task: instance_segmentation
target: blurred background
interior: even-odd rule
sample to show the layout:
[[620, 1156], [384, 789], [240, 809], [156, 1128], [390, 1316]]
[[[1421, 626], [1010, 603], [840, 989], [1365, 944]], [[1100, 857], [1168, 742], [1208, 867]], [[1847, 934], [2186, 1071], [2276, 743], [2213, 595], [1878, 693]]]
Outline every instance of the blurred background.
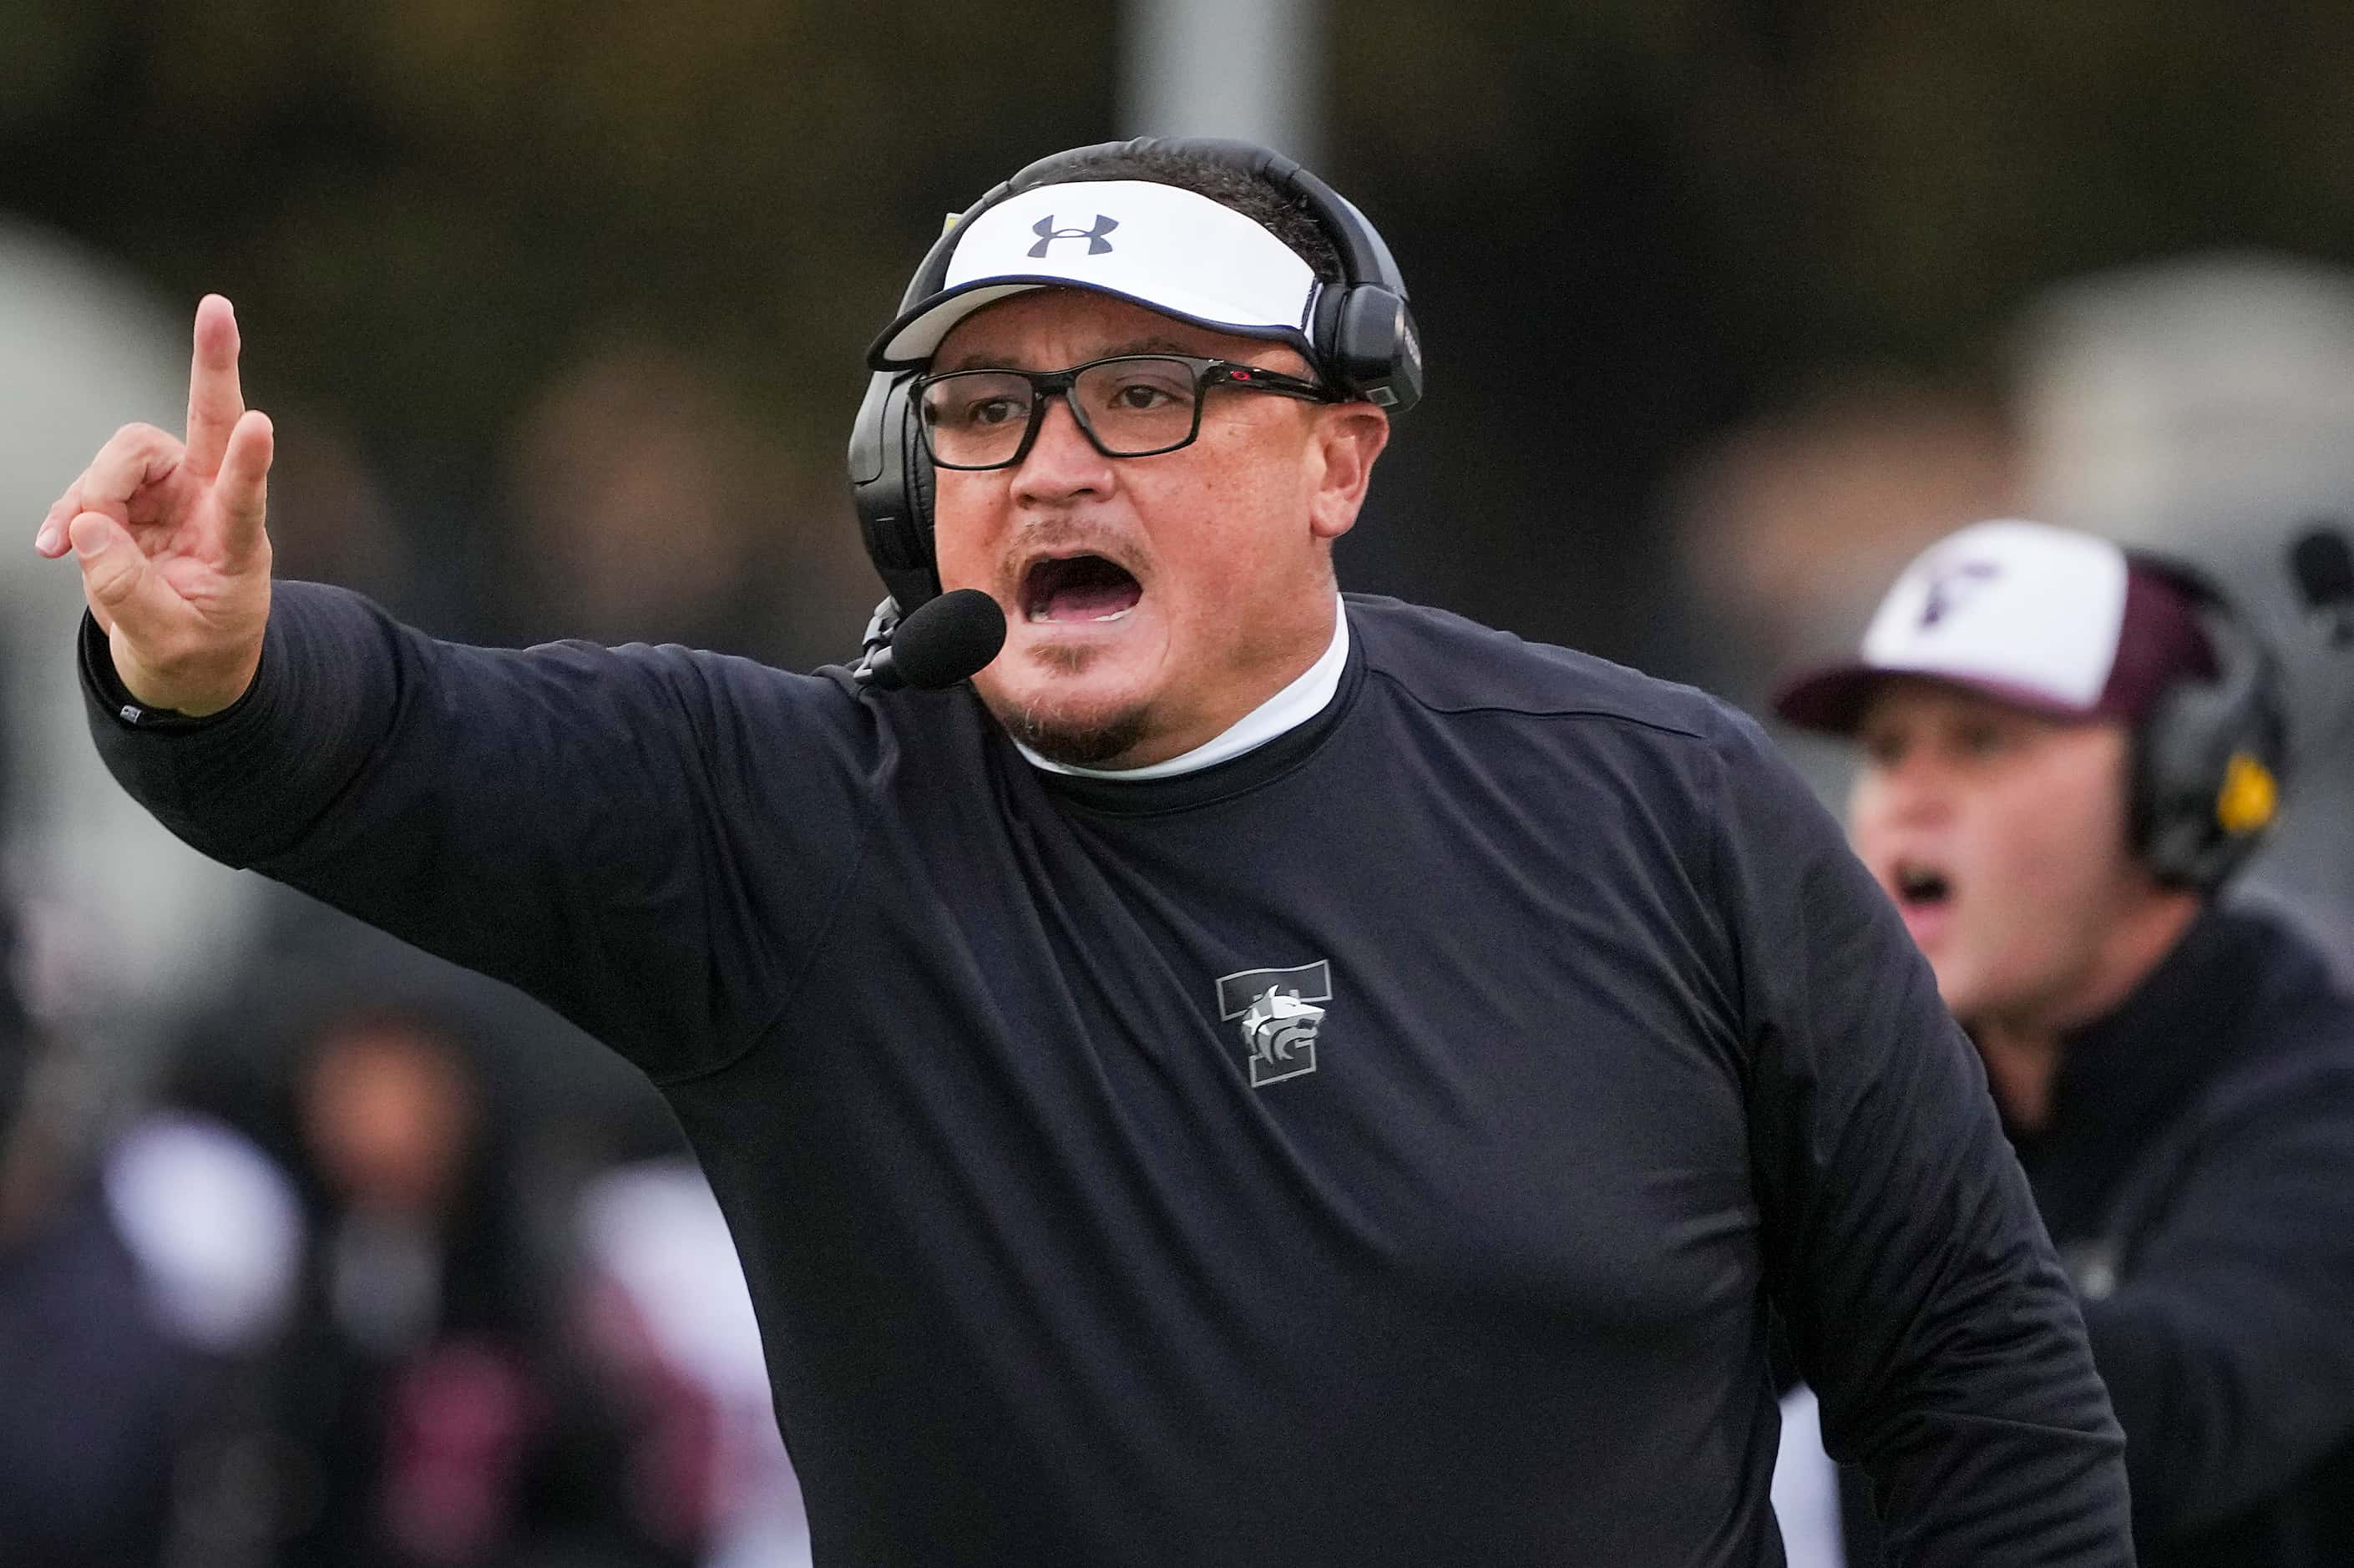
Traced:
[[[2285, 652], [2300, 694], [2306, 760], [2288, 826], [2253, 885], [2344, 940], [2354, 876], [2344, 689], [2280, 568], [2283, 544], [2313, 520], [2354, 514], [2354, 10], [2340, 0], [1988, 0], [1969, 7], [1768, 0], [1040, 0], [958, 8], [876, 0], [0, 0], [0, 514], [23, 535], [119, 423], [181, 424], [190, 312], [208, 289], [239, 303], [248, 398], [278, 422], [271, 524], [281, 573], [351, 585], [439, 635], [514, 644], [567, 635], [689, 641], [801, 667], [846, 656], [875, 598], [840, 473], [864, 350], [945, 214], [1047, 151], [1148, 131], [1243, 135], [1291, 150], [1359, 203], [1388, 238], [1413, 289], [1431, 376], [1340, 557], [1344, 588], [1402, 595], [1762, 705], [1782, 673], [1849, 645], [1899, 566], [1934, 535], [1986, 515], [2027, 514], [2190, 554], [2236, 587]], [[0, 1012], [0, 1320], [80, 1330], [0, 1331], [0, 1541], [112, 1539], [80, 1563], [794, 1563], [807, 1553], [726, 1234], [652, 1093], [546, 1012], [182, 851], [123, 801], [90, 753], [69, 665], [75, 579], [20, 545], [0, 550], [0, 894], [12, 1004]], [[1802, 765], [1835, 798], [1841, 759], [1799, 745]]]

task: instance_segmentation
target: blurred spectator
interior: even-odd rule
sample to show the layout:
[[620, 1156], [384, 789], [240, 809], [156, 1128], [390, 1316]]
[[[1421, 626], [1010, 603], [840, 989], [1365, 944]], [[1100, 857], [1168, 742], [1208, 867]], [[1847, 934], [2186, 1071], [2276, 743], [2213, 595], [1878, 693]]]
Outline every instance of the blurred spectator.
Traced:
[[[207, 1034], [164, 1081], [162, 1102], [110, 1135], [82, 1052], [41, 1048], [12, 987], [0, 983], [0, 1563], [10, 1568], [262, 1568], [333, 1563], [342, 1568], [680, 1568], [695, 1562], [774, 1568], [807, 1557], [795, 1490], [770, 1412], [743, 1287], [715, 1205], [660, 1162], [601, 1184], [585, 1280], [567, 1270], [564, 1230], [578, 1173], [527, 1169], [504, 1094], [454, 1021], [408, 1002], [345, 1001], [313, 1030], [272, 1111], [254, 1044]], [[290, 1178], [235, 1122], [283, 1151], [300, 1175]], [[355, 974], [346, 991], [391, 997], [399, 988]], [[593, 1160], [594, 1135], [574, 1128], [565, 1155]], [[15, 972], [5, 931], [0, 931], [0, 977]]]
[[[1776, 704], [1789, 721], [1860, 742], [1863, 761], [1850, 806], [1854, 842], [1930, 959], [1944, 1000], [1973, 1037], [2045, 1221], [2076, 1287], [2099, 1368], [2126, 1433], [2140, 1560], [2148, 1568], [2313, 1568], [2354, 1561], [2354, 1002], [2336, 991], [2317, 949], [2280, 922], [2217, 899], [2274, 815], [2282, 753], [2280, 695], [2250, 629], [2180, 570], [2085, 535], [2025, 523], [1981, 524], [1932, 547], [1902, 575], [1872, 620], [1859, 660], [1799, 681]], [[1776, 1480], [1795, 1520], [1808, 1489], [1796, 1474]], [[1819, 1542], [1794, 1542], [1793, 1562], [1835, 1561]], [[1844, 1542], [1850, 1568], [1875, 1560], [1869, 1542]]]
[[701, 1546], [691, 1520], [651, 1508], [619, 1483], [631, 1466], [627, 1416], [565, 1337], [561, 1261], [535, 1228], [515, 1170], [515, 1133], [474, 1050], [451, 1025], [411, 1010], [360, 1007], [345, 1009], [315, 1033], [292, 1079], [292, 1107], [308, 1224], [301, 1319], [281, 1357], [278, 1421], [286, 1453], [309, 1457], [309, 1472], [291, 1476], [282, 1563], [411, 1568], [561, 1563], [581, 1565], [688, 1564]]
[[663, 1436], [642, 1448], [647, 1460], [630, 1478], [653, 1508], [685, 1514], [710, 1542], [708, 1568], [806, 1568], [811, 1553], [800, 1491], [779, 1432], [769, 1376], [749, 1292], [725, 1218], [699, 1168], [687, 1157], [673, 1155], [627, 1163], [590, 1182], [580, 1204], [584, 1253], [598, 1340], [609, 1363], [627, 1371], [642, 1408], [655, 1411]]
[[270, 1520], [243, 1438], [246, 1377], [286, 1306], [295, 1233], [292, 1194], [273, 1166], [243, 1138], [210, 1120], [170, 1114], [140, 1119], [92, 1162], [79, 1159], [74, 1065], [62, 1051], [35, 1052], [36, 1036], [6, 982], [11, 945], [0, 930], [0, 1556], [14, 1568], [113, 1568], [165, 1563], [195, 1568], [249, 1568], [265, 1561]]

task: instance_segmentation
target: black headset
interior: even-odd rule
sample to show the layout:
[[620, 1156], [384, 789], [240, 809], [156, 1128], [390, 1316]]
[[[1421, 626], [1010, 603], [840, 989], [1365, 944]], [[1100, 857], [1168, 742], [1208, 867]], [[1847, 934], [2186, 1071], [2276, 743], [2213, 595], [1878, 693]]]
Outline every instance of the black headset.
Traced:
[[2219, 889], [2253, 853], [2276, 819], [2289, 768], [2286, 711], [2281, 668], [2276, 655], [2211, 578], [2181, 561], [2135, 550], [2128, 558], [2184, 589], [2206, 633], [2218, 668], [2212, 680], [2179, 682], [2168, 689], [2136, 730], [2130, 810], [2135, 848], [2161, 884], [2208, 895]]
[[[1238, 141], [1201, 138], [1146, 138], [1076, 148], [1034, 162], [991, 191], [959, 217], [932, 246], [905, 292], [899, 312], [903, 317], [942, 291], [955, 247], [980, 215], [1012, 196], [1076, 175], [1088, 178], [1087, 164], [1119, 154], [1172, 154], [1211, 160], [1266, 181], [1300, 198], [1332, 242], [1343, 270], [1341, 281], [1318, 286], [1306, 334], [1308, 356], [1332, 387], [1399, 414], [1410, 409], [1423, 394], [1423, 359], [1403, 280], [1386, 243], [1353, 205], [1295, 161], [1267, 148]], [[934, 471], [921, 446], [910, 394], [921, 367], [875, 368], [856, 417], [847, 452], [851, 488], [864, 546], [890, 595], [867, 631], [869, 652], [885, 641], [896, 618], [939, 594], [933, 527]]]

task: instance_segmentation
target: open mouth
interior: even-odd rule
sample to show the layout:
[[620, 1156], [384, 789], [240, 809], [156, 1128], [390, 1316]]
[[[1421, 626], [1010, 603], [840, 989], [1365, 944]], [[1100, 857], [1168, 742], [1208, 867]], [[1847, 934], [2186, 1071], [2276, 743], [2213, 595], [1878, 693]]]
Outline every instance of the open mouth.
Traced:
[[1953, 895], [1951, 879], [1942, 868], [1918, 862], [1900, 861], [1893, 869], [1893, 882], [1897, 901], [1905, 911], [1945, 907]]
[[1099, 555], [1081, 554], [1069, 556], [1044, 559], [1033, 563], [1022, 577], [1020, 603], [1023, 620], [1033, 623], [1115, 622], [1122, 619], [1140, 601], [1142, 588], [1130, 572]]

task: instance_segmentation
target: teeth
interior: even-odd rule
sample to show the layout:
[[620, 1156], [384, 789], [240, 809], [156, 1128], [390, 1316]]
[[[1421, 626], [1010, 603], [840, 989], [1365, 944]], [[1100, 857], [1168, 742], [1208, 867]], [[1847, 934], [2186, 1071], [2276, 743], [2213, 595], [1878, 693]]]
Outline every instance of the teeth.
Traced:
[[[1116, 622], [1125, 618], [1136, 607], [1130, 606], [1117, 611], [1091, 618], [1094, 623]], [[1025, 613], [1025, 620], [1032, 624], [1052, 623], [1053, 619], [1044, 608], [1031, 609]]]

